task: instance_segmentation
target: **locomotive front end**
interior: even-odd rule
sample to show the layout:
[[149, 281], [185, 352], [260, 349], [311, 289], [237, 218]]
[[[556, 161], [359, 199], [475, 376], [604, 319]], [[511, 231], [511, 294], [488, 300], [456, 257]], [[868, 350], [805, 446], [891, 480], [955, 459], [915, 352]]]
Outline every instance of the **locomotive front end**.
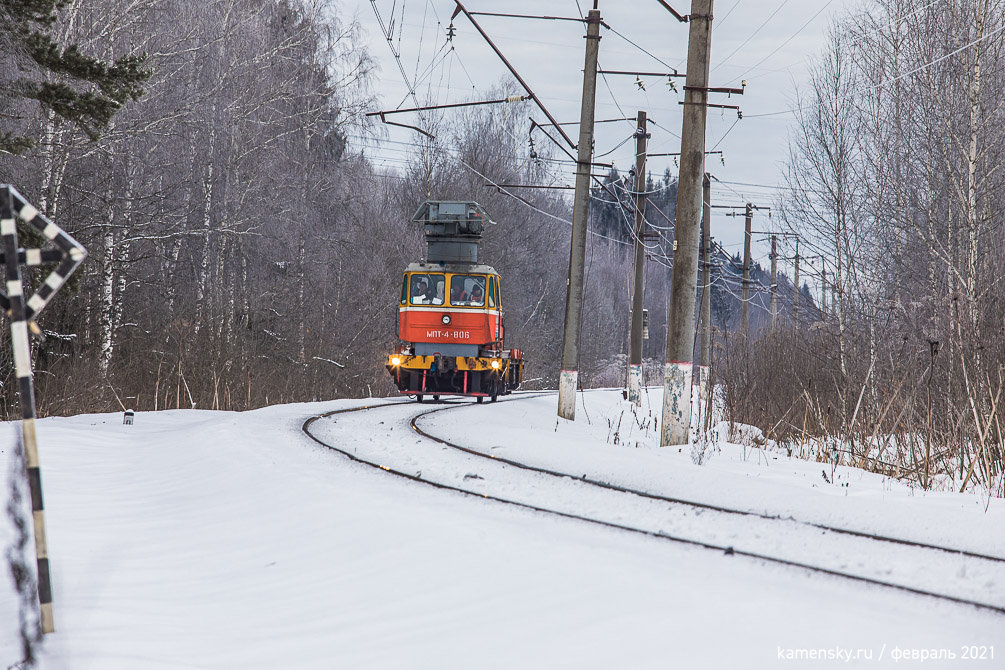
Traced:
[[458, 395], [495, 399], [518, 388], [522, 380], [523, 360], [521, 351], [504, 348], [504, 313], [502, 307], [501, 278], [492, 267], [478, 263], [478, 243], [488, 217], [476, 202], [425, 202], [416, 213], [412, 221], [424, 224], [429, 256], [424, 262], [410, 264], [404, 273], [399, 306], [399, 350], [388, 356], [387, 367], [401, 393], [416, 396], [420, 403], [425, 396]]

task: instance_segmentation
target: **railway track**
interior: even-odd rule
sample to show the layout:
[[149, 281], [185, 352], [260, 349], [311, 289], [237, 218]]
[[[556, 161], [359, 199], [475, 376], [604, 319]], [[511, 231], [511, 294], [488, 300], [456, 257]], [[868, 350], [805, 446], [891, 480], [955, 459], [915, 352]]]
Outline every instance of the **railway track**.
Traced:
[[[1005, 615], [1005, 558], [926, 543], [670, 497], [506, 459], [460, 445], [433, 434], [419, 425], [422, 419], [437, 413], [468, 407], [471, 403], [455, 402], [432, 409], [393, 400], [330, 412], [307, 419], [302, 429], [314, 441], [354, 461], [429, 486], [529, 510], [747, 559], [900, 591]], [[317, 434], [318, 423], [330, 418], [345, 422], [371, 410], [387, 409], [398, 419], [400, 428], [409, 427], [423, 444], [439, 446], [438, 451], [417, 457], [416, 450], [395, 450], [386, 440], [341, 447]], [[536, 500], [534, 490], [542, 477], [551, 481], [548, 502]], [[501, 401], [512, 402], [545, 394], [529, 393]], [[513, 484], [521, 476], [532, 480]]]

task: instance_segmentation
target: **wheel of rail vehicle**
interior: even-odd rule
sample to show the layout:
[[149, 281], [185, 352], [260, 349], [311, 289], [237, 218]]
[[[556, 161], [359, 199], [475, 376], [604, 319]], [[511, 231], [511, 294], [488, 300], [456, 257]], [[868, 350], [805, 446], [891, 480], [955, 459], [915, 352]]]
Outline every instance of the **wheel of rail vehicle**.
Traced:
[[422, 403], [423, 401], [423, 395], [419, 394], [420, 395], [416, 395], [416, 399], [418, 403]]
[[440, 395], [433, 395], [433, 400], [435, 401], [439, 401], [440, 397]]
[[481, 404], [483, 402], [484, 398], [483, 396], [479, 396], [476, 398], [476, 402], [479, 404]]

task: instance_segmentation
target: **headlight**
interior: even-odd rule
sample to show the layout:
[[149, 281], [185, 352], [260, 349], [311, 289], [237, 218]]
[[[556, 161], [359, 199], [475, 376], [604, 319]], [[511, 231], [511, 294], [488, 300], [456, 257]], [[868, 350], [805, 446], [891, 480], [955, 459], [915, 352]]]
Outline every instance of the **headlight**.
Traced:
[[501, 364], [499, 360], [494, 360], [492, 361], [491, 362], [491, 367], [495, 369], [499, 369]]
[[402, 360], [399, 356], [394, 356], [391, 358], [391, 362], [393, 366], [399, 366]]
[[444, 314], [441, 320], [443, 324], [448, 325], [446, 324], [450, 324], [451, 320], [451, 318], [448, 314]]

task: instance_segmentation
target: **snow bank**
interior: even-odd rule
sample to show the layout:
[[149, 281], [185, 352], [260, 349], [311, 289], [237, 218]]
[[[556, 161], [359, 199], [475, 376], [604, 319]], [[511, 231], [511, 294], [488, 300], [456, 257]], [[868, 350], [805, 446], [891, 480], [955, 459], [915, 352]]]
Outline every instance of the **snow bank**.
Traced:
[[[460, 494], [438, 491], [352, 462], [312, 442], [298, 430], [307, 416], [360, 401], [274, 407], [247, 413], [176, 411], [137, 414], [135, 426], [122, 426], [120, 414], [43, 419], [39, 429], [58, 632], [46, 638], [41, 667], [49, 669], [234, 668], [719, 668], [832, 667], [834, 661], [788, 661], [784, 655], [870, 650], [874, 667], [889, 664], [892, 647], [913, 649], [997, 644], [998, 659], [1005, 657], [1005, 618], [965, 608], [523, 511]], [[482, 405], [436, 415], [435, 426], [452, 436], [550, 463], [560, 463], [720, 502], [802, 513], [994, 549], [1002, 547], [1000, 505], [985, 514], [970, 496], [924, 496], [848, 471], [849, 487], [826, 486], [811, 467], [723, 447], [699, 468], [687, 454], [609, 444], [588, 395], [586, 408], [595, 422], [555, 425], [554, 398]], [[354, 449], [375, 441], [396, 445], [418, 461], [443, 448], [419, 439], [405, 423], [406, 407], [333, 422], [325, 431], [343, 447]], [[18, 661], [14, 596], [6, 582], [0, 596], [0, 668]], [[0, 442], [10, 445], [14, 432], [6, 424]]]

